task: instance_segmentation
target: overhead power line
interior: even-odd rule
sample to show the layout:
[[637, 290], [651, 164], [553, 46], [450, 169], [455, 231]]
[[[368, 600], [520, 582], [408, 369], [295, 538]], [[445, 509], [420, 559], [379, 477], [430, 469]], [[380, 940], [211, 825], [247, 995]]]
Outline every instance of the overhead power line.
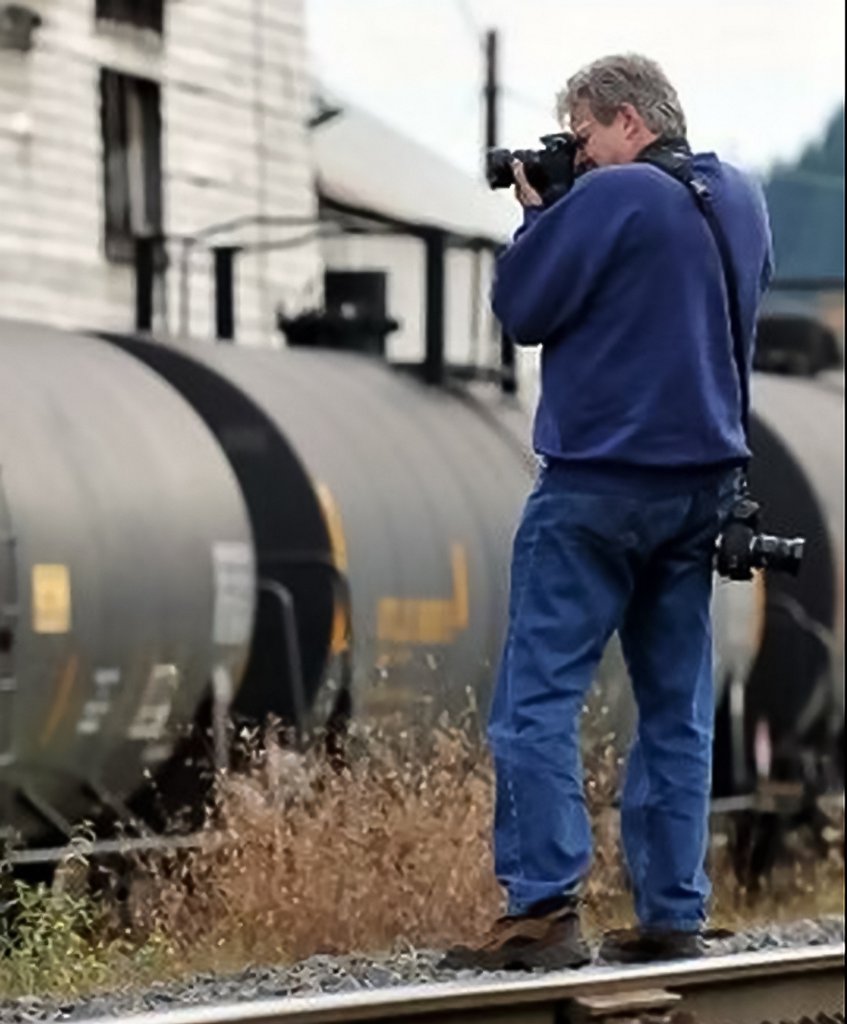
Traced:
[[478, 47], [482, 47], [483, 32], [469, 4], [468, 0], [454, 0], [455, 6], [468, 32], [472, 37]]

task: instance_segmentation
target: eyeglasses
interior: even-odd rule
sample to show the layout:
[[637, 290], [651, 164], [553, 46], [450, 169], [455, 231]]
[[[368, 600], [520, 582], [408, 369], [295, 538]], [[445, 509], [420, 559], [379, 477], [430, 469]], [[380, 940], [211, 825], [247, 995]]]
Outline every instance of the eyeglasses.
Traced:
[[583, 149], [590, 139], [591, 135], [585, 133], [586, 129], [592, 128], [597, 122], [593, 121], [585, 121], [576, 126], [571, 129], [576, 141], [576, 145], [578, 149]]

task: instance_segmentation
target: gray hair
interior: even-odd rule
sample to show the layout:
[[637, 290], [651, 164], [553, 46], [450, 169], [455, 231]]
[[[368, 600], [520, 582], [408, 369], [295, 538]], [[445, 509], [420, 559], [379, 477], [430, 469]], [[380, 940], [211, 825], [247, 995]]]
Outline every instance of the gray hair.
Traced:
[[587, 101], [593, 115], [602, 124], [610, 124], [623, 104], [628, 103], [640, 114], [649, 130], [661, 137], [684, 137], [686, 133], [686, 120], [676, 91], [659, 65], [646, 57], [634, 54], [624, 54], [601, 58], [582, 68], [568, 80], [566, 86], [556, 97], [556, 114], [561, 124], [571, 114], [579, 101]]

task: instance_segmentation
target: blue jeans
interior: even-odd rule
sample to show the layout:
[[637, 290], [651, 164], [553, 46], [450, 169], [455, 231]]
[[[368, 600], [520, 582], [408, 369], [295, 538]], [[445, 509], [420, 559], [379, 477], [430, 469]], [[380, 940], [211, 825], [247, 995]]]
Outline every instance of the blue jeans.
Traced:
[[738, 471], [724, 469], [691, 474], [580, 469], [555, 462], [542, 469], [526, 505], [514, 542], [508, 631], [488, 731], [496, 768], [495, 869], [509, 896], [509, 913], [520, 914], [537, 902], [577, 892], [591, 862], [591, 831], [585, 803], [578, 726], [586, 696], [607, 641], [618, 630], [638, 707], [637, 733], [627, 764], [621, 815], [622, 839], [641, 926], [696, 931], [705, 919], [710, 887], [705, 871], [713, 730], [712, 639], [710, 617], [714, 542], [736, 494]]

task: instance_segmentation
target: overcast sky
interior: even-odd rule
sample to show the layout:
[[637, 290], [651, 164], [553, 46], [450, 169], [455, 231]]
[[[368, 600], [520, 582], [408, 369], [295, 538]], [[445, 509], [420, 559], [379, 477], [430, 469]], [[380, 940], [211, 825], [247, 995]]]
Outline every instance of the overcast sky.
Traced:
[[536, 145], [538, 136], [556, 128], [552, 115], [554, 95], [572, 71], [599, 55], [629, 50], [657, 58], [676, 85], [687, 113], [692, 144], [698, 149], [712, 149], [754, 171], [763, 172], [777, 159], [792, 159], [809, 139], [817, 135], [844, 95], [844, 0], [710, 0], [698, 4], [676, 0], [305, 0], [314, 71], [328, 86], [448, 157], [471, 173], [478, 173], [481, 141], [480, 98], [482, 63], [477, 34], [492, 26], [501, 30], [502, 144], [515, 148]]

